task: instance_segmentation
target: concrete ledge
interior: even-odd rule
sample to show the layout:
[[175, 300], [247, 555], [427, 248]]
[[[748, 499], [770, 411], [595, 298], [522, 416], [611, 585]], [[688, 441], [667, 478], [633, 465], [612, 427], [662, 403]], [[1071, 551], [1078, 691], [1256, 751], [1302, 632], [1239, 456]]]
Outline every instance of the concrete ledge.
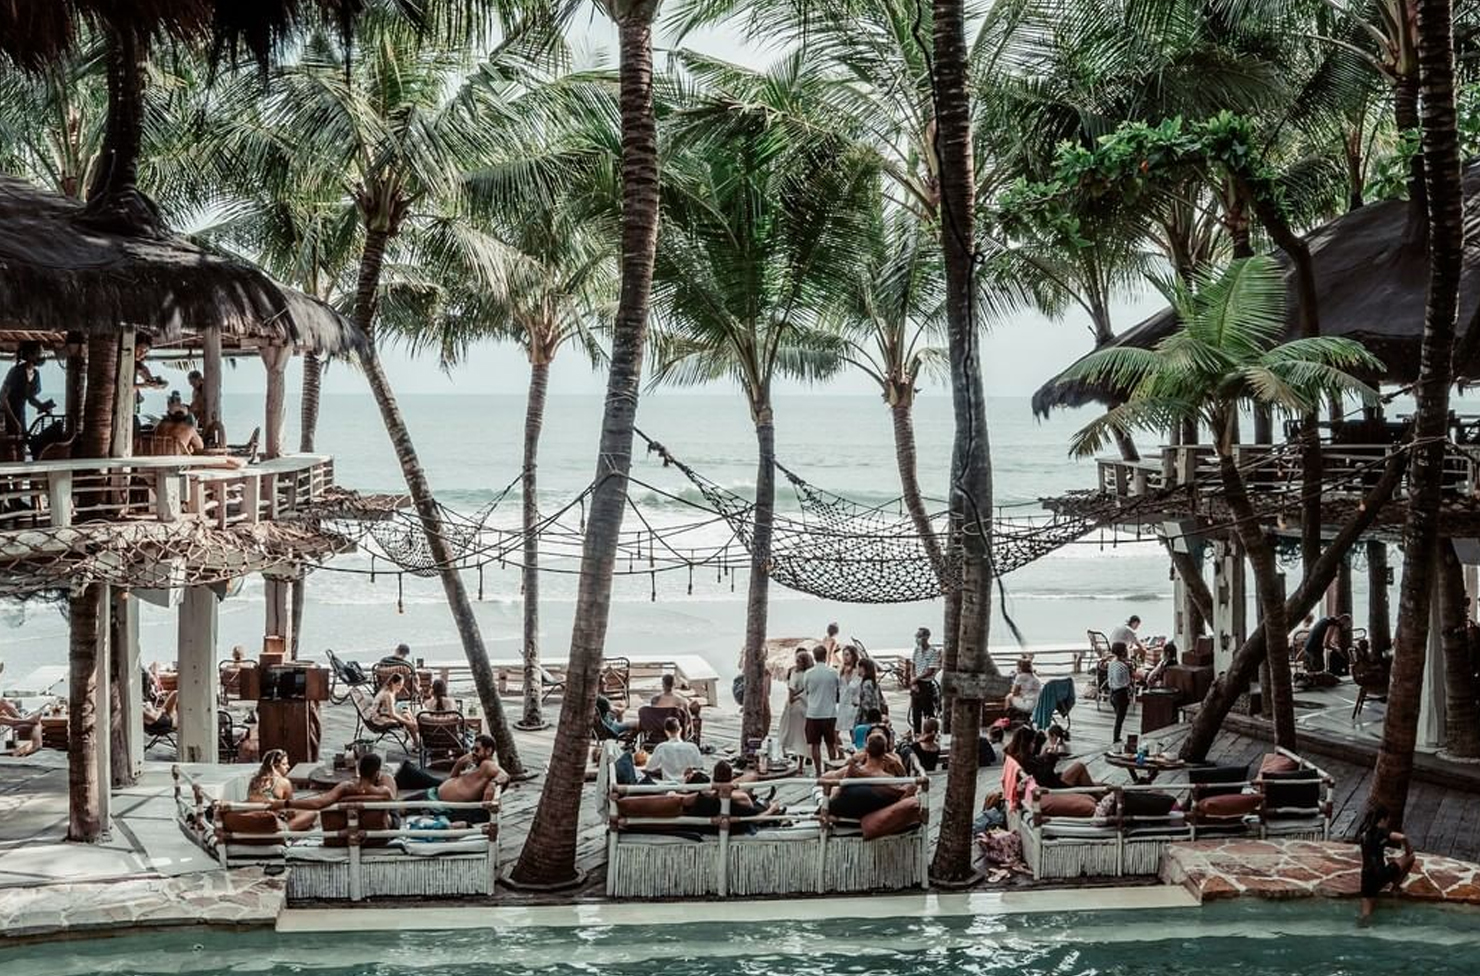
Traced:
[[[1231, 838], [1170, 845], [1163, 857], [1160, 874], [1163, 883], [1185, 887], [1199, 901], [1244, 897], [1279, 899], [1310, 897], [1354, 897], [1359, 893], [1360, 855], [1356, 845], [1334, 842], [1297, 840], [1259, 840]], [[1480, 905], [1480, 865], [1438, 856], [1420, 854], [1414, 869], [1400, 892], [1401, 897], [1415, 900]]]
[[193, 925], [219, 925], [232, 927], [273, 926], [285, 903], [285, 885], [283, 877], [268, 877], [259, 868], [191, 874], [173, 878], [147, 877], [113, 881], [60, 884], [0, 889], [0, 947], [9, 939], [71, 938], [115, 930], [126, 930]]

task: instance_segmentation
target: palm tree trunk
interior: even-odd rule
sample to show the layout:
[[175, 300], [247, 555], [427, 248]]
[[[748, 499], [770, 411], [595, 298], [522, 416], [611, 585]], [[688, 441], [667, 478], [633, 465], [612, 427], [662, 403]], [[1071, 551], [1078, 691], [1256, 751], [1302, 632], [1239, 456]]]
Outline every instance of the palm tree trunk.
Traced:
[[743, 707], [742, 728], [742, 751], [749, 741], [764, 738], [768, 731], [769, 702], [763, 692], [765, 685], [765, 646], [768, 616], [769, 570], [775, 501], [775, 470], [773, 414], [769, 403], [764, 402], [755, 409], [755, 428], [758, 451], [755, 502], [753, 510], [753, 533], [750, 541], [751, 567], [748, 589], [745, 640], [742, 662], [746, 691]]
[[499, 761], [510, 775], [521, 775], [523, 771], [515, 741], [500, 702], [494, 675], [474, 612], [456, 563], [456, 557], [442, 531], [441, 512], [435, 500], [375, 346], [374, 323], [377, 290], [390, 230], [372, 227], [367, 230], [359, 271], [355, 304], [355, 322], [367, 338], [359, 359], [405, 478], [409, 494], [423, 527], [431, 555], [438, 567], [445, 594], [462, 642], [479, 698], [489, 722], [489, 730], [496, 741]]
[[652, 93], [652, 27], [657, 0], [606, 0], [619, 29], [622, 156], [621, 290], [614, 323], [608, 385], [596, 474], [584, 542], [565, 693], [549, 767], [532, 826], [512, 875], [517, 883], [566, 883], [576, 877], [575, 857], [586, 758], [610, 611], [611, 588], [624, 511], [648, 320], [658, 227], [659, 170]]
[[1446, 717], [1446, 753], [1459, 758], [1480, 758], [1480, 711], [1470, 656], [1466, 599], [1462, 566], [1449, 539], [1440, 541], [1441, 570], [1439, 584], [1440, 613], [1445, 666]]
[[891, 406], [896, 457], [904, 503], [938, 578], [944, 582], [949, 578], [940, 544], [922, 498], [917, 473], [917, 453], [912, 418], [912, 402], [905, 398]]
[[310, 351], [303, 355], [303, 378], [300, 405], [300, 453], [311, 453], [315, 452], [316, 432], [320, 409], [323, 362], [318, 353]]
[[90, 335], [87, 341], [86, 379], [81, 432], [73, 451], [73, 457], [92, 458], [106, 457], [110, 454], [114, 421], [119, 349], [118, 339], [111, 335]]
[[[1409, 199], [1403, 240], [1406, 245], [1422, 247], [1426, 245], [1428, 222], [1428, 208], [1424, 152], [1415, 152], [1410, 156], [1407, 188]], [[1407, 72], [1398, 75], [1394, 80], [1393, 103], [1394, 118], [1398, 131], [1404, 133], [1420, 129], [1419, 102], [1420, 79], [1417, 73]]]
[[1421, 700], [1439, 530], [1439, 521], [1459, 288], [1465, 241], [1461, 176], [1455, 107], [1452, 8], [1451, 0], [1416, 0], [1421, 97], [1420, 120], [1428, 205], [1429, 285], [1419, 372], [1415, 388], [1415, 445], [1410, 456], [1402, 586], [1399, 599], [1398, 641], [1394, 654], [1384, 730], [1368, 805], [1387, 807], [1395, 830], [1400, 829], [1411, 776]]
[[1374, 650], [1385, 651], [1391, 646], [1391, 625], [1387, 578], [1389, 570], [1387, 543], [1381, 540], [1371, 540], [1366, 543], [1369, 591], [1368, 637], [1370, 645]]
[[[934, 89], [937, 157], [940, 161], [942, 213], [941, 230], [945, 268], [948, 340], [955, 424], [953, 494], [963, 515], [960, 627], [956, 652], [956, 670], [943, 675], [948, 694], [953, 696], [951, 725], [953, 741], [973, 747], [979, 738], [982, 702], [995, 669], [988, 652], [992, 573], [990, 562], [992, 475], [973, 301], [974, 243], [974, 180], [963, 0], [933, 0]], [[931, 873], [944, 880], [963, 880], [971, 874], [972, 847], [971, 824], [976, 812], [976, 764], [957, 762], [949, 767], [940, 833]]]
[[107, 787], [99, 781], [97, 757], [98, 736], [107, 732], [97, 728], [96, 694], [97, 659], [102, 599], [106, 599], [107, 585], [92, 583], [69, 597], [70, 638], [69, 643], [68, 764], [69, 809], [67, 838], [72, 841], [89, 842], [97, 840], [103, 833], [100, 808], [100, 790]]
[[100, 227], [135, 235], [160, 236], [164, 229], [155, 205], [137, 189], [137, 173], [142, 141], [147, 38], [141, 37], [132, 26], [114, 17], [106, 29], [107, 47], [108, 109], [103, 142], [87, 192], [84, 213], [89, 221]]
[[1229, 451], [1220, 451], [1220, 469], [1226, 501], [1236, 520], [1237, 532], [1252, 565], [1263, 615], [1262, 628], [1264, 632], [1270, 687], [1264, 689], [1271, 701], [1276, 745], [1293, 750], [1296, 745], [1293, 696], [1289, 658], [1286, 648], [1287, 634], [1284, 593], [1273, 548], [1257, 520], [1233, 454]]
[[545, 407], [549, 368], [547, 361], [532, 362], [527, 398], [521, 491], [523, 527], [523, 712], [519, 727], [533, 729], [545, 727], [541, 708], [542, 688], [540, 677], [539, 617], [539, 560], [537, 476], [539, 445]]
[[[1294, 593], [1284, 603], [1285, 620], [1299, 619], [1315, 605], [1335, 577], [1340, 563], [1362, 534], [1368, 530], [1389, 500], [1402, 477], [1405, 467], [1403, 454], [1393, 454], [1377, 484], [1370, 489], [1350, 521], [1345, 524], [1312, 567], [1308, 567]], [[1180, 758], [1189, 761], [1204, 761], [1224, 720], [1265, 661], [1266, 631], [1261, 627], [1253, 633], [1237, 651], [1227, 671], [1215, 680], [1195, 716], [1180, 752]], [[1284, 647], [1284, 634], [1278, 645]]]
[[[946, 556], [949, 580], [952, 584], [944, 596], [943, 632], [941, 636], [943, 672], [954, 673], [957, 668], [957, 651], [961, 625], [962, 594], [960, 585], [961, 547], [960, 529], [962, 518], [958, 496], [952, 490], [949, 494]], [[954, 707], [954, 692], [945, 687], [943, 697], [942, 729], [947, 734], [952, 734]], [[958, 464], [952, 459], [951, 478], [953, 484]]]

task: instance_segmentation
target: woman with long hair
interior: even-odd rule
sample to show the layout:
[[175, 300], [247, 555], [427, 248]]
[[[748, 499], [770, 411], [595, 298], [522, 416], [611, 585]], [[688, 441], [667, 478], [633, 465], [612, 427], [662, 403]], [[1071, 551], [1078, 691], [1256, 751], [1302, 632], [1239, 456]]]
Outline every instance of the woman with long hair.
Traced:
[[[858, 713], [859, 697], [862, 675], [859, 669], [859, 654], [856, 647], [850, 644], [843, 647], [840, 654], [839, 681], [840, 685], [836, 729], [851, 729], [856, 722]], [[839, 735], [840, 743], [847, 739], [851, 745], [851, 737]]]
[[[288, 754], [283, 749], [271, 749], [264, 754], [260, 768], [248, 783], [248, 802], [261, 803], [287, 802], [293, 799], [294, 791], [287, 777], [291, 764]], [[277, 815], [287, 830], [306, 830], [312, 828], [317, 818], [316, 810], [278, 810]]]
[[878, 681], [878, 671], [876, 661], [867, 657], [859, 662], [859, 682], [857, 688], [857, 703], [856, 716], [853, 724], [862, 724], [870, 712], [876, 711], [882, 716], [887, 716], [888, 708]]
[[803, 683], [805, 673], [813, 664], [813, 655], [804, 647], [797, 647], [795, 654], [794, 665], [787, 671], [787, 702], [782, 714], [778, 732], [783, 754], [805, 756], [808, 750], [805, 734], [805, 722], [806, 704]]
[[1058, 754], [1044, 753], [1042, 749], [1043, 738], [1031, 726], [1023, 725], [1017, 728], [1005, 750], [1006, 755], [1012, 757], [1035, 782], [1038, 786], [1047, 789], [1087, 788], [1096, 786], [1084, 763], [1077, 761], [1070, 763], [1061, 771], [1057, 769]]

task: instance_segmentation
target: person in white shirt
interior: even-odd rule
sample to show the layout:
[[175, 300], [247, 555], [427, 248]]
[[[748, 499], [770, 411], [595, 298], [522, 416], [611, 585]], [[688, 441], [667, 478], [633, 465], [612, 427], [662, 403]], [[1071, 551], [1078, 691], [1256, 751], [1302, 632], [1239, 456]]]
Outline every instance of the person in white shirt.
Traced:
[[665, 740], [657, 745], [650, 754], [646, 766], [647, 775], [651, 778], [675, 783], [683, 782], [688, 771], [703, 768], [703, 758], [699, 749], [693, 742], [682, 740], [682, 725], [676, 717], [671, 716], [664, 721]]
[[1126, 645], [1120, 642], [1114, 642], [1111, 647], [1112, 655], [1108, 665], [1106, 683], [1110, 699], [1115, 715], [1112, 742], [1122, 742], [1122, 730], [1131, 698], [1133, 678], [1133, 671], [1127, 659], [1128, 653]]
[[1137, 631], [1142, 622], [1138, 615], [1132, 615], [1127, 620], [1125, 624], [1113, 629], [1107, 638], [1111, 644], [1120, 643], [1124, 644], [1129, 654], [1133, 655], [1139, 659], [1144, 659], [1146, 652], [1146, 648], [1139, 639]]
[[837, 760], [840, 754], [835, 734], [841, 686], [838, 672], [826, 665], [827, 651], [819, 645], [814, 651], [815, 666], [806, 671], [803, 681], [803, 691], [806, 702], [805, 723], [805, 735], [816, 774], [822, 774], [821, 745], [826, 742], [830, 760]]
[[1018, 670], [1011, 689], [1006, 699], [1008, 709], [1029, 713], [1033, 711], [1042, 689], [1042, 683], [1033, 671], [1032, 660], [1023, 657], [1018, 663]]

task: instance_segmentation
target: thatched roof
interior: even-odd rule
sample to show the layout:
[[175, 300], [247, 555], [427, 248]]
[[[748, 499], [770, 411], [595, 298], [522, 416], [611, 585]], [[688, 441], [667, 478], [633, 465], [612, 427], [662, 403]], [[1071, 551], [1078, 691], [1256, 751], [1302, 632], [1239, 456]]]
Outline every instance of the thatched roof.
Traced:
[[[1401, 201], [1385, 201], [1364, 206], [1328, 222], [1307, 235], [1315, 273], [1322, 334], [1356, 339], [1385, 364], [1382, 382], [1404, 383], [1416, 379], [1424, 323], [1429, 256], [1421, 246], [1403, 246], [1408, 203]], [[1471, 165], [1465, 175], [1467, 242], [1458, 321], [1462, 333], [1480, 305], [1480, 165]], [[1053, 409], [1113, 400], [1116, 390], [1079, 381], [1059, 385], [1060, 373], [1035, 392], [1031, 404], [1036, 415], [1045, 416]], [[1150, 348], [1177, 328], [1176, 315], [1168, 307], [1117, 336], [1109, 345]], [[1293, 274], [1286, 273], [1287, 336], [1298, 336], [1298, 309]], [[1274, 256], [1288, 269], [1289, 259], [1281, 250]]]
[[363, 340], [353, 325], [324, 303], [273, 281], [261, 270], [237, 258], [206, 249], [180, 237], [131, 237], [99, 230], [83, 221], [81, 204], [62, 196], [45, 192], [16, 177], [0, 176], [0, 328], [52, 331], [108, 332], [128, 325], [148, 331], [165, 341], [218, 328], [224, 337], [294, 345], [326, 353], [341, 353], [357, 348]]

